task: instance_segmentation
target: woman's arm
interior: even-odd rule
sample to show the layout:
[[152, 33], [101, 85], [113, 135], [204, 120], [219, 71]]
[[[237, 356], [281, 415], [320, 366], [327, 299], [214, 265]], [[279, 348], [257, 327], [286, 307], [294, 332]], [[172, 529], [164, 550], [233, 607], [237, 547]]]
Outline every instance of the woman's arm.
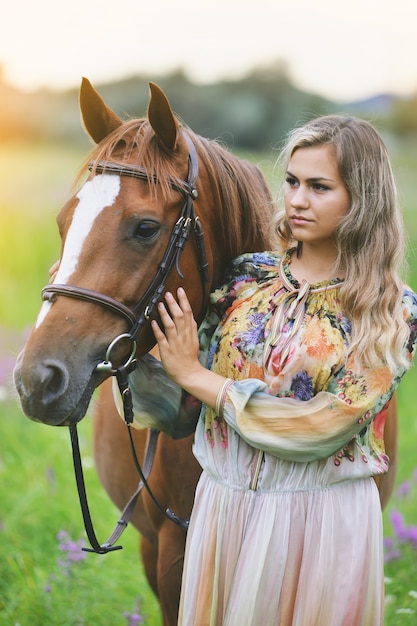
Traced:
[[265, 382], [253, 379], [237, 381], [228, 386], [229, 380], [206, 369], [198, 362], [198, 346], [197, 327], [189, 304], [184, 291], [179, 289], [177, 303], [171, 293], [166, 295], [167, 309], [163, 303], [159, 307], [164, 333], [155, 321], [153, 327], [164, 367], [168, 375], [180, 386], [204, 403], [213, 408], [251, 445], [284, 459], [304, 461], [326, 458], [339, 450], [357, 434], [367, 427], [374, 417], [390, 399], [404, 372], [393, 374], [383, 362], [379, 369], [370, 371], [368, 375], [358, 375], [346, 368], [338, 372], [330, 382], [326, 391], [322, 391], [309, 401], [299, 401], [291, 398], [275, 397], [268, 394]]

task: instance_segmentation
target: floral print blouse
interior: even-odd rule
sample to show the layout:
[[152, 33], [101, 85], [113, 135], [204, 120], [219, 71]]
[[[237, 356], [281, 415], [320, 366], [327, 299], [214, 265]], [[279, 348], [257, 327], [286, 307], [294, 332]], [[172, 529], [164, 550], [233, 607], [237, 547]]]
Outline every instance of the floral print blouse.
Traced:
[[[364, 474], [371, 475], [383, 473], [389, 468], [383, 442], [385, 419], [389, 401], [406, 370], [400, 367], [394, 374], [385, 364], [359, 375], [346, 357], [350, 339], [351, 327], [341, 308], [339, 297], [340, 279], [309, 286], [305, 280], [301, 285], [290, 275], [290, 250], [285, 256], [270, 252], [244, 254], [234, 261], [225, 285], [212, 294], [210, 311], [199, 330], [201, 361], [212, 370], [234, 381], [227, 390], [224, 409], [217, 412], [207, 406], [202, 412], [206, 444], [213, 449], [219, 446], [227, 450], [230, 427], [251, 446], [284, 460], [305, 462], [332, 457], [334, 468], [357, 457], [358, 449], [367, 468]], [[417, 334], [417, 297], [408, 287], [404, 287], [403, 310], [410, 327], [409, 343], [404, 348], [408, 361], [412, 359]], [[196, 440], [197, 457], [205, 457], [205, 453], [198, 454], [203, 445]]]

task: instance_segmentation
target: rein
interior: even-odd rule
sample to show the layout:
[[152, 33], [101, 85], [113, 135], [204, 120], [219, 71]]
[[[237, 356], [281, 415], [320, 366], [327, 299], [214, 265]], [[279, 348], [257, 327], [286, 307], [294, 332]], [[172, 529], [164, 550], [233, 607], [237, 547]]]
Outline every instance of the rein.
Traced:
[[[195, 213], [193, 201], [197, 198], [198, 159], [195, 147], [189, 136], [184, 134], [189, 149], [187, 181], [169, 179], [169, 184], [172, 189], [181, 193], [185, 199], [176, 222], [173, 228], [163, 257], [153, 278], [142, 296], [135, 306], [131, 308], [111, 297], [96, 291], [66, 284], [48, 284], [42, 291], [42, 297], [44, 301], [54, 302], [59, 295], [70, 297], [96, 304], [122, 316], [129, 325], [129, 331], [118, 336], [110, 343], [106, 353], [105, 360], [97, 364], [96, 369], [116, 377], [123, 404], [124, 417], [128, 432], [134, 464], [140, 477], [138, 488], [127, 504], [112, 534], [103, 544], [99, 544], [94, 531], [87, 499], [76, 424], [70, 424], [70, 434], [77, 487], [85, 528], [91, 547], [84, 550], [101, 554], [123, 548], [114, 545], [126, 527], [131, 516], [140, 493], [144, 487], [161, 513], [180, 527], [187, 529], [189, 521], [178, 517], [172, 510], [163, 508], [154, 496], [147, 481], [152, 467], [159, 431], [150, 428], [143, 469], [138, 460], [130, 427], [133, 421], [133, 407], [131, 391], [129, 387], [128, 376], [137, 367], [135, 359], [137, 336], [164, 293], [166, 280], [175, 265], [178, 275], [183, 278], [180, 268], [180, 256], [189, 236], [190, 229], [192, 224], [197, 250], [198, 268], [202, 284], [203, 298], [201, 314], [206, 308], [208, 293], [207, 287], [209, 280], [203, 230], [199, 218]], [[147, 181], [151, 180], [158, 182], [156, 173], [150, 175], [143, 167], [102, 161], [89, 164], [89, 170], [98, 173], [108, 173], [135, 178]], [[126, 339], [131, 341], [131, 353], [124, 364], [114, 367], [111, 358], [111, 353], [117, 343]]]

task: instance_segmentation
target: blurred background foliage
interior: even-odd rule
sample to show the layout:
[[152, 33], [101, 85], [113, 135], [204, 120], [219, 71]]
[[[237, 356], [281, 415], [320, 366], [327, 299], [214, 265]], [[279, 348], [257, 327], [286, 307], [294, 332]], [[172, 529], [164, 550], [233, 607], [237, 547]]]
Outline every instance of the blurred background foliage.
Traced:
[[[209, 84], [196, 84], [191, 82], [182, 70], [161, 76], [137, 75], [117, 82], [95, 85], [106, 102], [122, 117], [142, 117], [146, 112], [149, 94], [149, 80], [157, 82], [167, 94], [174, 110], [197, 133], [206, 137], [219, 139], [231, 149], [265, 150], [277, 147], [288, 129], [318, 115], [338, 112], [356, 115], [370, 119], [382, 130], [398, 135], [417, 134], [417, 93], [406, 98], [383, 94], [359, 102], [334, 102], [295, 87], [284, 62], [277, 61], [269, 65], [256, 68], [243, 79]], [[18, 140], [22, 138], [37, 140], [55, 140], [79, 143], [87, 141], [81, 126], [77, 107], [78, 89], [59, 91], [44, 89], [28, 92], [20, 91], [6, 82], [0, 67], [0, 141]]]

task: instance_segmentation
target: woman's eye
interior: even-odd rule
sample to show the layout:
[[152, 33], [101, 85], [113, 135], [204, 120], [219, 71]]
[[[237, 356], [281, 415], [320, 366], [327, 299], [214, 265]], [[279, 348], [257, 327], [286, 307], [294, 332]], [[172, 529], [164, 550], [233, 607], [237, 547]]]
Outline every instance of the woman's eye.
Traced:
[[297, 180], [294, 177], [288, 176], [285, 178], [285, 182], [290, 186], [294, 186], [297, 184]]
[[314, 183], [316, 184], [313, 184], [313, 189], [314, 189], [318, 191], [325, 191], [329, 190], [329, 187], [323, 184], [318, 183]]
[[156, 237], [160, 230], [160, 226], [157, 222], [150, 220], [144, 220], [135, 225], [133, 233], [133, 238], [143, 241], [148, 241], [151, 239]]

